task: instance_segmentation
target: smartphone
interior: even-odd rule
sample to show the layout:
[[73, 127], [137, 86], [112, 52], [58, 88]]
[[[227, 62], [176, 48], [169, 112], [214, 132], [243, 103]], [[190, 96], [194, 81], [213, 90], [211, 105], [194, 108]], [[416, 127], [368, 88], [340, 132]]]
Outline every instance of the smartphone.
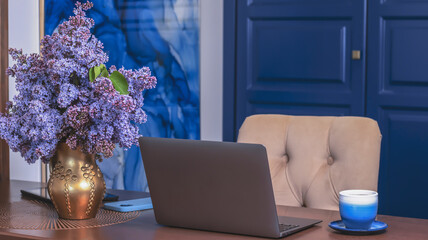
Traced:
[[151, 209], [153, 208], [150, 196], [145, 198], [136, 199], [130, 200], [120, 201], [105, 203], [103, 207], [106, 209], [122, 212], [127, 212], [143, 210]]
[[[22, 196], [23, 196], [40, 200], [51, 202], [50, 195], [49, 197], [48, 189], [45, 187], [41, 187], [43, 188], [29, 189], [25, 189], [21, 190], [21, 192]], [[119, 200], [119, 196], [112, 194], [106, 192], [103, 201], [109, 202], [113, 201], [117, 201]]]

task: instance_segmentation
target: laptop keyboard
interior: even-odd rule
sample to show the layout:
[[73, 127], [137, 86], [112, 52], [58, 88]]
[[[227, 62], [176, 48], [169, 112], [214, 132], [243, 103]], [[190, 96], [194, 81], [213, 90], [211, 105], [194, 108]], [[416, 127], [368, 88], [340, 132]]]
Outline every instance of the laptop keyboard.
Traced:
[[293, 225], [283, 224], [279, 224], [279, 231], [282, 232], [293, 229], [299, 227], [299, 225]]

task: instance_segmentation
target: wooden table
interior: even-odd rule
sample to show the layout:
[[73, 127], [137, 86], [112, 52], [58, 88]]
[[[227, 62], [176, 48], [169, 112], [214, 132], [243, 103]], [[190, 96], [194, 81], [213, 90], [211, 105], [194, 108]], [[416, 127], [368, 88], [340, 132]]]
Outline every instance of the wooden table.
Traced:
[[[259, 239], [252, 237], [185, 229], [168, 227], [162, 226], [157, 224], [152, 211], [146, 211], [138, 218], [125, 223], [105, 227], [85, 229], [63, 230], [29, 230], [7, 229], [0, 229], [0, 239], [92, 239], [101, 239], [105, 240], [112, 239], [116, 240], [141, 239], [206, 239]], [[278, 215], [308, 218], [323, 219], [322, 223], [316, 226], [285, 238], [286, 240], [299, 239], [315, 239], [319, 240], [328, 239], [370, 239], [407, 240], [428, 239], [428, 220], [380, 215], [378, 219], [389, 224], [389, 229], [384, 233], [379, 235], [365, 236], [352, 236], [339, 234], [335, 232], [328, 227], [328, 223], [332, 221], [340, 218], [338, 211], [333, 211], [314, 209], [280, 206], [278, 206]], [[35, 188], [43, 185], [37, 182], [13, 181], [0, 183], [0, 204], [6, 204], [10, 202], [22, 201], [20, 191], [20, 189], [27, 188]], [[115, 190], [110, 190], [109, 192], [119, 195], [121, 200], [143, 197], [147, 193]]]

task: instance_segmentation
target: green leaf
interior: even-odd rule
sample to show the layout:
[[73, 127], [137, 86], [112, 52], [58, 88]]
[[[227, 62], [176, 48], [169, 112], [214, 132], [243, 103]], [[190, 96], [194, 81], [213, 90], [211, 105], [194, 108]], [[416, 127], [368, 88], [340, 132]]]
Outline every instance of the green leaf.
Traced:
[[128, 89], [128, 83], [126, 79], [120, 72], [116, 71], [114, 71], [109, 77], [114, 87], [120, 94], [125, 95], [129, 94]]
[[100, 74], [101, 72], [101, 66], [95, 66], [94, 69], [95, 80]]
[[93, 82], [95, 80], [95, 76], [94, 67], [93, 67], [89, 69], [89, 78], [90, 82]]
[[107, 69], [104, 68], [101, 73], [102, 78], [103, 77], [107, 77], [108, 78], [109, 77], [109, 73], [108, 73]]
[[99, 77], [101, 73], [102, 78], [103, 77], [109, 77], [109, 74], [105, 65], [103, 64], [102, 64], [98, 66], [95, 66], [89, 69], [89, 79], [92, 83], [97, 77]]

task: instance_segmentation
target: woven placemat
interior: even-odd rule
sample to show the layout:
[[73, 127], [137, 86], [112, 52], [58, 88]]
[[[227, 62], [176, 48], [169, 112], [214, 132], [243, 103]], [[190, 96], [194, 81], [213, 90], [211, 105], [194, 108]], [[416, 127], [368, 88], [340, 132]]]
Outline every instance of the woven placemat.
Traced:
[[18, 229], [37, 230], [52, 230], [73, 229], [90, 228], [106, 226], [126, 222], [136, 218], [142, 214], [142, 211], [137, 211], [124, 213], [112, 211], [101, 208], [98, 212], [95, 218], [84, 220], [67, 220], [59, 218], [53, 205], [42, 201], [34, 200], [22, 200], [22, 201], [4, 204], [0, 208], [0, 228]]

